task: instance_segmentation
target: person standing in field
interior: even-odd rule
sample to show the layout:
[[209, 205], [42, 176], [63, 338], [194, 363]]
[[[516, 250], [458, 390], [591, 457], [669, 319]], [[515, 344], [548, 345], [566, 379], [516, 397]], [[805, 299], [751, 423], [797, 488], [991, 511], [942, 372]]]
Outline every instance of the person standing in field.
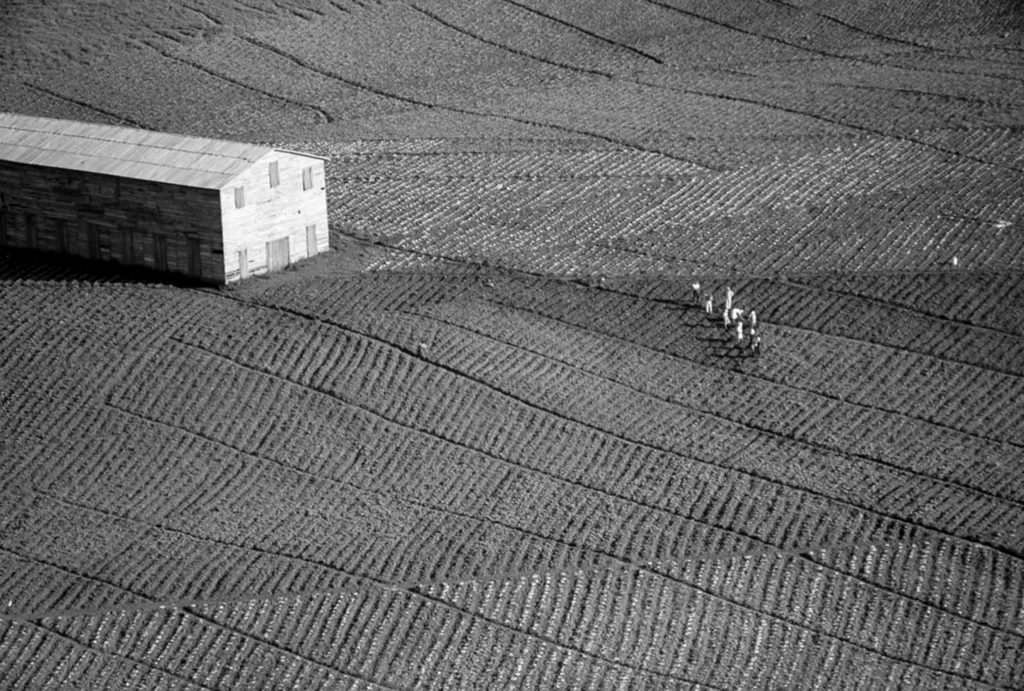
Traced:
[[754, 330], [757, 326], [757, 317], [756, 312], [752, 307], [749, 312], [749, 324], [752, 335]]
[[732, 309], [733, 300], [735, 293], [731, 287], [727, 286], [725, 290], [725, 308], [727, 311]]
[[744, 311], [737, 306], [733, 306], [730, 311], [730, 318], [732, 322], [736, 322], [742, 320], [744, 313]]
[[760, 333], [756, 333], [752, 330], [751, 332], [750, 347], [752, 354], [756, 357], [760, 355], [762, 350], [762, 339]]
[[705, 312], [709, 315], [713, 314], [714, 305], [713, 296], [711, 292], [706, 293], [704, 306]]
[[701, 285], [699, 281], [695, 280], [691, 285], [692, 293], [692, 299], [694, 304], [699, 305], [700, 303], [701, 289]]
[[723, 317], [723, 323], [726, 330], [730, 329], [731, 323], [730, 318], [730, 314], [728, 309], [723, 309], [722, 315]]
[[743, 340], [743, 323], [742, 319], [735, 319], [735, 338], [737, 344], [742, 344]]

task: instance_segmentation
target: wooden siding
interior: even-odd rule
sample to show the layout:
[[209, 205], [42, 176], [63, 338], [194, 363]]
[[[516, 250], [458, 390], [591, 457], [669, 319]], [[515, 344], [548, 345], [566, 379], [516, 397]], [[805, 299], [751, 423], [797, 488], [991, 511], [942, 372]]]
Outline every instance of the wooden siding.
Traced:
[[[276, 150], [256, 162], [241, 175], [232, 180], [221, 192], [222, 223], [224, 235], [224, 274], [227, 282], [238, 280], [244, 275], [265, 273], [269, 270], [268, 243], [288, 237], [289, 264], [308, 257], [307, 226], [316, 225], [316, 253], [327, 251], [329, 247], [326, 195], [324, 160]], [[303, 169], [312, 168], [312, 189], [303, 190]], [[235, 209], [235, 187], [244, 187], [244, 206]], [[278, 185], [271, 187], [270, 164], [276, 161]], [[246, 272], [239, 265], [239, 256], [244, 256], [249, 264]]]
[[113, 177], [101, 174], [0, 161], [0, 193], [4, 207], [6, 231], [0, 242], [10, 246], [25, 247], [159, 269], [165, 260], [167, 271], [190, 275], [199, 267], [203, 281], [224, 283], [224, 252], [220, 224], [220, 191]]

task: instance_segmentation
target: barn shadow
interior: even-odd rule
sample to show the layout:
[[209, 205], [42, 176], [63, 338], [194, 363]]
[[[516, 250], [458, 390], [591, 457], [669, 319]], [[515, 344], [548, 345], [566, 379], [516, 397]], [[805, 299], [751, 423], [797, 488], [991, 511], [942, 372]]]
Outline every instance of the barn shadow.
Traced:
[[131, 266], [110, 262], [97, 261], [75, 256], [14, 247], [0, 247], [0, 284], [27, 281], [56, 282], [60, 283], [81, 282], [97, 283], [170, 285], [186, 287], [210, 286], [195, 278], [183, 275], [160, 272], [145, 267]]

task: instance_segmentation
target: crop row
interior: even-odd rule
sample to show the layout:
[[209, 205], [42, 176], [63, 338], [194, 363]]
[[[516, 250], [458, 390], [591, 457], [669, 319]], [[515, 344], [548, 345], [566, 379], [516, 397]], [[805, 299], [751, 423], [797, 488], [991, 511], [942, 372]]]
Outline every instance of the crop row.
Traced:
[[[555, 437], [545, 441], [551, 435], [546, 430], [550, 423], [523, 409], [523, 405], [511, 402], [487, 404], [482, 401], [464, 407], [460, 402], [470, 397], [458, 391], [465, 388], [465, 383], [460, 384], [447, 377], [429, 377], [430, 382], [441, 391], [451, 391], [451, 400], [442, 401], [442, 406], [454, 406], [454, 410], [444, 416], [453, 422], [431, 422], [427, 414], [418, 416], [429, 429], [438, 429], [440, 434], [451, 435], [467, 428], [471, 431], [459, 433], [472, 444], [487, 443], [488, 453], [500, 458], [522, 458], [528, 462], [531, 457], [548, 458], [553, 466], [561, 469], [560, 474], [577, 477], [579, 481], [588, 485], [598, 482], [597, 486], [618, 487], [617, 493], [627, 489], [630, 496], [644, 497], [644, 502], [653, 502], [658, 505], [679, 506], [679, 510], [692, 510], [701, 503], [700, 497], [689, 499], [678, 494], [684, 488], [666, 480], [661, 475], [647, 476], [659, 463], [671, 460], [672, 465], [678, 466], [685, 457], [641, 451], [636, 444], [627, 440], [615, 440], [611, 434], [597, 445], [593, 440], [594, 432], [578, 423], [561, 422], [561, 439]], [[727, 485], [752, 481], [758, 488], [751, 488], [746, 494], [753, 496], [769, 496], [779, 491], [778, 487], [771, 489], [758, 480], [746, 479], [729, 472], [722, 481]], [[517, 434], [513, 419], [529, 415], [537, 420], [528, 425], [533, 435], [541, 436], [541, 440], [524, 447], [514, 441], [521, 436], [529, 437], [531, 433]], [[408, 406], [416, 410], [429, 405], [415, 399], [415, 387], [399, 388], [402, 407]], [[785, 529], [796, 543], [813, 541], [821, 536], [792, 526]], [[699, 468], [705, 467], [702, 463], [692, 464], [688, 461], [688, 477], [700, 477]], [[723, 452], [712, 449], [700, 452], [708, 460], [715, 460]], [[566, 455], [573, 449], [590, 460], [585, 464]], [[704, 514], [710, 518], [717, 514], [723, 517], [716, 520], [727, 520], [719, 509], [712, 509]], [[501, 434], [488, 434], [486, 430], [500, 424]], [[480, 361], [488, 359], [493, 362], [495, 353], [481, 354]], [[432, 340], [431, 352], [445, 345], [441, 342]], [[761, 521], [751, 521], [765, 529], [774, 524]], [[692, 446], [696, 449], [709, 442], [697, 440]], [[496, 411], [508, 410], [503, 418], [495, 418]], [[773, 541], [781, 538], [766, 534], [764, 538]], [[739, 519], [738, 526], [746, 525], [745, 521]], [[557, 379], [550, 388], [557, 389]], [[486, 416], [481, 418], [481, 407]], [[408, 326], [401, 330], [409, 333]], [[436, 353], [432, 358], [442, 356]]]
[[[1009, 180], [962, 159], [949, 163], [940, 152], [898, 141], [875, 139], [861, 145], [769, 166], [749, 167], [671, 184], [638, 177], [566, 179], [545, 182], [513, 176], [561, 164], [564, 154], [532, 154], [524, 161], [487, 157], [457, 185], [434, 175], [466, 163], [462, 155], [449, 162], [443, 154], [431, 155], [422, 177], [395, 177], [393, 162], [361, 160], [356, 174], [361, 181], [348, 180], [344, 161], [332, 166], [330, 186], [338, 203], [331, 220], [340, 227], [427, 255], [460, 258], [488, 257], [513, 266], [552, 273], [607, 273], [721, 271], [738, 266], [751, 273], [814, 271], [841, 264], [853, 270], [931, 267], [957, 253], [966, 266], [1013, 266], [1022, 262], [1022, 249], [1011, 232], [992, 232], [971, 218], [1013, 218], [1020, 203]], [[932, 184], [937, 168], [960, 180], [954, 204]], [[364, 174], [391, 182], [388, 197], [381, 198], [377, 182], [362, 181]], [[634, 169], [648, 155], [621, 155], [627, 171]], [[599, 163], [612, 154], [604, 152], [592, 158]]]
[[[821, 325], [833, 323], [812, 292], [799, 292], [800, 304], [774, 302], [775, 286], [764, 281], [764, 290], [757, 293], [741, 286], [736, 300], [743, 308], [755, 308], [770, 323], [775, 323], [770, 313], [790, 315], [820, 334], [813, 338], [805, 331], [782, 328], [772, 329], [769, 337], [776, 356], [758, 361], [756, 376], [787, 386], [795, 386], [860, 405], [873, 406], [999, 440], [1009, 432], [995, 422], [1017, 412], [1007, 403], [1019, 384], [1015, 376], [949, 360], [907, 350], [898, 343], [891, 345], [854, 340], [857, 334], [825, 336]], [[525, 279], [508, 284], [499, 299], [511, 306], [555, 318], [598, 333], [620, 337], [630, 342], [720, 366], [727, 365], [708, 343], [706, 330], [694, 328], [704, 320], [695, 309], [682, 313], [673, 305], [609, 291], [591, 291], [553, 281], [532, 281]], [[984, 390], [986, 398], [968, 405], [970, 412], [945, 400], [954, 394], [965, 397]], [[655, 284], [653, 295], [672, 294], [675, 300], [681, 295], [678, 283], [670, 281], [662, 287]], [[780, 295], [795, 289], [779, 283]], [[905, 385], [889, 387], [894, 375]], [[978, 404], [985, 404], [985, 416], [978, 416]], [[827, 349], [818, 341], [823, 336], [829, 340]], [[710, 342], [721, 343], [722, 335]], [[940, 366], [944, 375], [936, 376]], [[990, 400], [993, 390], [999, 395]]]
[[[431, 358], [444, 358], [443, 363], [521, 399], [530, 400], [588, 426], [607, 430], [609, 434], [677, 453], [693, 454], [698, 458], [803, 487], [883, 513], [919, 519], [957, 534], [974, 535], [1018, 522], [1021, 509], [1014, 501], [980, 493], [970, 487], [936, 480], [929, 469], [909, 473], [884, 460], [865, 455], [850, 455], [839, 445], [806, 445], [789, 439], [790, 434], [772, 432], [772, 420], [761, 413], [778, 408], [778, 398], [765, 397], [758, 403], [756, 390], [746, 394], [754, 410], [711, 416], [676, 405], [670, 392], [661, 393], [656, 385], [641, 390], [610, 376], [596, 377], [584, 368], [566, 366], [554, 358], [533, 354], [551, 350], [551, 346], [533, 346], [529, 352], [518, 352], [462, 329], [446, 334], [434, 334]], [[696, 429], [702, 432], [681, 446], [668, 429]], [[474, 352], [488, 352], [487, 359], [477, 356], [466, 362], [453, 353], [458, 343]], [[729, 438], [734, 452], [727, 454], [715, 450], [716, 441]], [[1004, 543], [1020, 547], [1020, 536], [1002, 536]], [[714, 386], [713, 382], [682, 382], [683, 386]], [[815, 415], [814, 405], [808, 405], [805, 412]]]
[[1024, 339], [1014, 334], [1000, 333], [963, 324], [939, 315], [931, 316], [876, 301], [869, 301], [843, 291], [830, 289], [827, 281], [821, 288], [815, 280], [799, 279], [795, 281], [766, 280], [743, 282], [741, 290], [767, 304], [765, 315], [769, 320], [908, 351], [986, 370], [1018, 376], [1024, 372], [1016, 363], [1021, 362], [1024, 354]]
[[[581, 151], [498, 151], [423, 153], [386, 152], [370, 155], [363, 153], [353, 154], [340, 150], [332, 157], [330, 177], [337, 184], [339, 191], [352, 182], [390, 182], [410, 179], [441, 180], [491, 180], [497, 182], [507, 179], [616, 178], [642, 178], [669, 177], [687, 179], [700, 172], [699, 168], [654, 153], [631, 151], [617, 148], [595, 149]], [[333, 150], [342, 149], [334, 145]]]
[[[667, 491], [652, 477], [635, 475], [679, 465], [678, 456], [646, 456], [588, 431], [531, 417], [530, 411], [435, 370], [357, 336], [341, 341], [337, 328], [313, 323], [300, 330], [294, 318], [267, 310], [247, 309], [224, 314], [224, 322], [191, 319], [178, 335], [194, 345], [167, 344], [133, 368], [133, 376], [114, 389], [109, 402], [132, 419], [143, 437], [151, 434], [147, 417], [184, 430], [152, 439], [173, 452], [200, 459], [224, 454], [233, 446], [246, 453], [220, 475], [181, 489], [184, 500], [173, 513], [149, 524], [139, 515], [134, 529], [150, 528], [151, 534], [106, 566], [117, 582], [161, 598], [223, 596], [339, 587], [339, 569], [358, 567], [393, 582], [472, 576], [524, 568], [553, 569], [593, 563], [593, 555], [612, 539], [614, 555], [671, 555], [690, 538], [648, 550], [652, 540], [685, 535], [684, 522], [657, 511], [651, 521], [634, 501], [598, 499], [591, 490], [551, 491], [516, 495], [513, 490], [543, 467], [568, 468], [571, 477], [610, 488], [622, 480], [658, 499], [691, 481], [697, 468], [681, 466]], [[766, 523], [751, 512], [750, 497], [780, 496], [779, 513], [795, 517], [788, 531], [796, 543], [830, 537], [819, 507], [800, 503], [798, 494], [753, 483], [737, 486], [738, 478], [712, 470], [706, 492], [695, 493], [691, 500], [705, 520], [728, 521], [737, 528]], [[355, 488], [338, 487], [357, 463], [330, 465], [337, 448], [347, 449], [343, 458], [357, 459], [367, 487], [413, 489], [435, 472], [447, 480], [411, 493], [419, 509], [384, 497], [376, 504]], [[687, 534], [711, 554], [749, 550], [743, 542], [705, 529]], [[826, 625], [823, 631], [875, 646], [869, 633], [847, 633], [841, 617]], [[766, 609], [776, 617], [789, 616], [790, 600], [755, 600], [745, 606]], [[404, 319], [380, 327], [400, 329], [403, 347], [411, 348], [421, 333]], [[317, 459], [303, 469], [333, 476], [331, 483], [305, 474], [301, 483], [286, 466], [306, 461]], [[529, 459], [535, 466], [503, 485], [501, 481], [516, 459]], [[547, 426], [549, 433], [522, 446], [507, 437]], [[380, 440], [376, 446], [354, 444], [332, 429]], [[138, 450], [116, 445], [107, 448], [123, 462], [138, 456]], [[999, 659], [1000, 644], [981, 644], [980, 659]], [[452, 392], [435, 407], [423, 403], [430, 390]], [[722, 597], [728, 581], [708, 576], [711, 590]], [[290, 385], [281, 379], [303, 378], [324, 392]], [[472, 450], [457, 456], [452, 443], [437, 443], [441, 434]], [[362, 498], [351, 503], [337, 501], [338, 489]], [[327, 302], [324, 311], [349, 310], [349, 305]], [[411, 435], [410, 423], [427, 428], [432, 434]], [[959, 626], [939, 616], [939, 631]], [[533, 525], [533, 516], [551, 516], [550, 524]], [[313, 435], [322, 438], [315, 454], [308, 453]], [[363, 414], [337, 401], [351, 397]], [[820, 629], [823, 625], [809, 618], [798, 626]], [[671, 499], [686, 513], [691, 512], [683, 499]], [[935, 586], [945, 592], [955, 584], [941, 581]], [[476, 464], [484, 470], [479, 480], [470, 471]], [[298, 505], [312, 508], [312, 514], [297, 514]], [[202, 436], [217, 448], [196, 445]], [[988, 634], [971, 632], [968, 638], [982, 640]], [[460, 465], [440, 465], [454, 455]], [[735, 492], [721, 496], [721, 488], [732, 485]], [[554, 375], [550, 385], [557, 390], [562, 380]], [[494, 494], [510, 500], [495, 506]]]
[[1018, 273], [941, 271], [930, 273], [867, 275], [847, 274], [809, 277], [801, 281], [816, 288], [864, 297], [870, 301], [913, 310], [922, 314], [980, 326], [1020, 337], [1024, 335], [1024, 315], [1018, 306], [1024, 304], [1024, 289]]
[[[593, 34], [609, 33], [612, 37], [616, 32], [600, 26], [610, 9], [593, 5], [579, 8], [522, 3], [508, 3], [497, 0], [469, 0], [458, 13], [453, 12], [449, 4], [435, 0], [424, 0], [417, 3], [433, 21], [446, 24], [450, 31], [460, 33], [464, 39], [482, 45], [487, 41], [495, 49], [504, 51], [504, 59], [511, 60], [516, 56], [534, 61], [548, 61], [562, 66], [562, 74], [569, 72], [616, 74], [628, 73], [645, 68], [656, 68], [657, 63], [637, 49], [637, 43], [629, 39], [622, 41], [597, 39]], [[616, 13], [614, 27], [621, 30], [623, 20], [644, 24], [650, 22], [668, 31], [667, 27], [685, 24], [653, 5], [639, 4], [631, 8], [628, 14]], [[557, 19], [550, 19], [529, 11], [529, 6], [540, 10]], [[585, 31], [574, 30], [570, 25], [580, 27]]]
[[1018, 130], [1012, 127], [1003, 128], [993, 127], [974, 129], [952, 128], [937, 128], [920, 135], [921, 140], [926, 142], [972, 155], [1001, 165], [1019, 168], [1024, 167], [1024, 143]]
[[[65, 435], [83, 415], [88, 416], [107, 386], [125, 374], [132, 361], [160, 339], [158, 329], [191, 310], [186, 300], [169, 290], [142, 286], [108, 284], [15, 282], [6, 285], [0, 341], [3, 346], [0, 368], [5, 384], [0, 395], [9, 414], [4, 417], [4, 438], [9, 442], [9, 459], [32, 472], [53, 466], [53, 462], [43, 462], [61, 448], [55, 457], [62, 465], [71, 463], [67, 450], [81, 447], [89, 439]], [[101, 435], [105, 430], [95, 429], [93, 435]]]
[[[989, 310], [1004, 313], [989, 318], [995, 327], [981, 328], [949, 316], [947, 311], [936, 309], [926, 312], [909, 308], [920, 298], [912, 293], [905, 293], [893, 300], [886, 293], [884, 280], [872, 290], [871, 281], [849, 277], [823, 277], [819, 279], [796, 279], [797, 283], [824, 294], [819, 300], [826, 302], [833, 296], [838, 296], [838, 309], [850, 318], [837, 320], [841, 326], [856, 323], [862, 336], [871, 337], [884, 336], [886, 345], [896, 345], [994, 370], [1024, 374], [1024, 370], [1016, 365], [1024, 352], [1024, 337], [1012, 331], [1020, 326], [1013, 323], [1013, 314], [1006, 314], [1006, 307], [1014, 304], [1013, 294], [1020, 289], [997, 277], [989, 282], [984, 274], [960, 277], [955, 274], [943, 282], [952, 285], [944, 291], [953, 304], [948, 306], [950, 312], [957, 308], [978, 311], [987, 301]], [[931, 282], [932, 294], [923, 298], [934, 302], [939, 292], [935, 287], [940, 281], [924, 276], [908, 282], [916, 284], [917, 289]], [[872, 321], [898, 326], [885, 332], [873, 327]], [[867, 291], [857, 290], [864, 282], [869, 286]], [[854, 291], [846, 288], [848, 283], [854, 283]]]
[[[1020, 349], [1019, 339], [1007, 336], [1001, 339], [948, 322], [944, 324], [901, 312], [887, 316], [883, 307], [857, 303], [855, 299], [828, 294], [823, 298], [801, 287], [778, 283], [744, 286], [748, 290], [755, 289], [760, 303], [768, 305], [760, 312], [767, 321], [800, 330], [776, 329], [772, 338], [788, 346], [803, 343], [801, 356], [820, 366], [826, 359], [840, 361], [840, 367], [817, 371], [828, 377], [832, 392], [858, 402], [893, 409], [995, 439], [1020, 444], [1024, 439], [1018, 435], [1020, 411], [1011, 403], [1024, 393], [1024, 378], [1012, 366]], [[970, 340], [985, 347], [990, 342], [1001, 348], [979, 363], [981, 353], [960, 351], [956, 341], [967, 333], [974, 337]], [[835, 347], [831, 354], [819, 350], [815, 355], [807, 351], [815, 346], [806, 336], [807, 329], [825, 335]], [[884, 378], [866, 376], [865, 365], [870, 359], [874, 372], [887, 374]]]
[[[777, 384], [706, 364], [701, 358], [681, 359], [663, 351], [643, 349], [584, 330], [489, 303], [468, 305], [464, 302], [450, 308], [440, 305], [424, 311], [474, 338], [474, 334], [499, 341], [495, 347], [478, 337], [483, 347], [501, 348], [502, 342], [527, 351], [519, 357], [537, 356], [559, 362], [571, 388], [593, 384], [587, 378], [576, 384], [572, 370], [602, 378], [593, 386], [599, 391], [611, 381], [666, 404], [663, 409], [708, 414], [800, 443], [785, 445], [795, 451], [805, 442], [849, 458], [852, 473], [865, 462], [899, 466], [925, 478], [946, 480], [964, 489], [977, 488], [1018, 501], [1024, 498], [1007, 485], [1017, 451], [965, 434], [869, 407], [857, 406], [809, 391]], [[956, 450], [956, 456], [936, 464], [935, 449]], [[719, 330], [698, 323], [696, 327], [714, 339]], [[892, 436], [892, 425], [899, 425], [900, 435]]]
[[[71, 80], [65, 72], [58, 75], [41, 73], [32, 81], [73, 104], [83, 103], [104, 114], [111, 113], [152, 129], [180, 129], [182, 122], [188, 122], [190, 132], [224, 136], [272, 129], [271, 123], [284, 128], [299, 126], [308, 127], [322, 121], [315, 112], [269, 95], [256, 92], [147, 49], [137, 48], [130, 52], [108, 57], [98, 66], [88, 70], [76, 70]], [[125, 89], [109, 89], [111, 74], [121, 74]], [[258, 110], [259, 118], [251, 115]], [[183, 86], [179, 91], [173, 84]], [[245, 103], [243, 108], [233, 104]]]
[[[899, 654], [881, 655], [759, 614], [722, 597], [712, 596], [651, 575], [587, 571], [499, 581], [440, 584], [405, 592], [366, 588], [330, 593], [135, 613], [125, 612], [40, 622], [39, 627], [88, 648], [210, 686], [290, 678], [399, 685], [435, 682], [461, 672], [464, 683], [596, 683], [610, 679], [676, 681], [696, 680], [724, 688], [764, 680], [810, 688], [833, 679], [848, 682], [899, 678], [907, 683], [929, 685], [987, 679], [1009, 682], [1018, 677], [1012, 648], [993, 648], [985, 671], [977, 663], [959, 668], [952, 676], [931, 664], [961, 652], [963, 645], [975, 645], [975, 631], [969, 628], [952, 637], [931, 633], [899, 639]], [[899, 609], [893, 618], [879, 616], [879, 608], [856, 608], [849, 592], [831, 592], [819, 584], [807, 590], [799, 580], [786, 579], [781, 591], [767, 590], [773, 596], [794, 598], [793, 611], [807, 610], [818, 620], [839, 608], [854, 615], [842, 628], [845, 635], [863, 629], [878, 637], [900, 636], [892, 625], [913, 612]], [[698, 581], [746, 591], [767, 574], [778, 577], [767, 563], [747, 559], [735, 571], [701, 566]], [[776, 662], [794, 647], [802, 650], [805, 667], [791, 668]], [[719, 656], [722, 644], [733, 647], [729, 665]], [[231, 667], [218, 663], [225, 654], [245, 662]]]
[[820, 210], [755, 208], [740, 217], [721, 216], [690, 226], [671, 222], [634, 238], [620, 240], [615, 245], [623, 250], [641, 253], [650, 258], [652, 270], [659, 259], [684, 258], [700, 265], [702, 273], [738, 271], [749, 274], [827, 272], [840, 265], [850, 271], [932, 269], [956, 256], [969, 267], [1017, 267], [1024, 257], [1019, 243], [1009, 234], [992, 234], [973, 220], [936, 215], [930, 194], [912, 198], [894, 192], [852, 199]]
[[[592, 685], [612, 679], [646, 679], [628, 667], [487, 622], [448, 605], [415, 594], [374, 590], [348, 594], [278, 599], [256, 603], [266, 620], [257, 624], [238, 615], [253, 608], [247, 604], [242, 607], [225, 606], [150, 613], [134, 616], [115, 613], [90, 620], [46, 622], [42, 625], [66, 640], [161, 670], [173, 670], [177, 679], [209, 687], [236, 686], [330, 686], [334, 688], [400, 688], [423, 684], [454, 683], [461, 687], [507, 683], [517, 677], [554, 684], [558, 677]], [[244, 664], [223, 665], [223, 657], [231, 656]], [[152, 634], [144, 638], [131, 634], [141, 629]]]
[[[558, 74], [557, 67], [508, 57], [488, 45], [473, 41], [428, 18], [403, 3], [389, 3], [382, 10], [327, 18], [314, 23], [279, 23], [259, 34], [259, 39], [273, 50], [288, 55], [301, 62], [306, 70], [338, 76], [380, 92], [425, 103], [446, 103], [466, 107], [480, 94], [527, 86]], [[391, 34], [401, 30], [409, 39], [401, 42], [380, 42], [377, 37]], [[489, 70], [491, 79], [481, 79], [481, 67]], [[432, 59], [424, 61], [421, 56], [428, 51]]]
[[[340, 81], [327, 74], [304, 67], [295, 61], [266, 48], [262, 39], [251, 39], [228, 33], [202, 43], [201, 48], [185, 52], [181, 51], [171, 54], [196, 66], [233, 79], [239, 79], [243, 83], [291, 101], [296, 105], [318, 110], [332, 119], [353, 119], [389, 113], [406, 108], [405, 104]], [[298, 131], [293, 125], [283, 131]]]
[[[827, 313], [812, 292], [800, 292], [801, 303], [789, 304], [771, 300], [776, 288], [766, 282], [761, 293], [740, 286], [737, 301], [743, 308], [755, 308], [769, 323], [780, 314], [789, 319], [799, 318], [801, 323], [821, 335], [812, 339], [805, 330], [773, 329], [770, 338], [776, 348], [776, 357], [765, 359], [758, 364], [758, 374], [780, 384], [793, 385], [856, 403], [912, 416], [1000, 440], [1008, 431], [978, 415], [977, 404], [972, 404], [970, 416], [962, 408], [945, 401], [955, 391], [961, 396], [984, 390], [986, 398], [993, 392], [1016, 391], [1018, 377], [944, 359], [940, 350], [935, 357], [905, 349], [899, 344], [872, 343], [856, 340], [860, 334], [850, 331], [832, 336], [820, 333], [838, 328], [847, 322]], [[700, 340], [701, 332], [688, 329], [665, 331], [664, 324], [676, 324], [680, 318], [678, 310], [660, 303], [642, 304], [630, 296], [606, 295], [602, 302], [615, 313], [615, 321], [599, 314], [581, 289], [558, 289], [554, 283], [544, 293], [522, 290], [509, 292], [511, 304], [568, 319], [581, 326], [624, 336], [631, 341], [677, 352], [684, 350], [676, 344], [685, 344], [695, 354], [709, 355]], [[986, 401], [985, 413], [997, 419], [1016, 412], [998, 398]], [[906, 382], [900, 387], [888, 386], [895, 375]], [[795, 289], [785, 284], [779, 284], [780, 295]], [[817, 340], [823, 335], [829, 340], [827, 349]], [[942, 406], [929, 405], [928, 400], [943, 402]], [[672, 338], [677, 339], [670, 347], [665, 344]], [[941, 368], [944, 376], [937, 376], [937, 368]]]
[[[646, 573], [589, 572], [500, 582], [479, 582], [431, 587], [431, 591], [466, 608], [513, 626], [526, 626], [541, 634], [562, 638], [569, 632], [583, 632], [585, 641], [607, 655], [618, 655], [676, 673], [695, 674], [725, 688], [747, 685], [731, 675], [785, 674], [784, 670], [766, 662], [780, 657], [778, 649], [791, 644], [791, 639], [807, 636], [807, 631], [780, 617], [759, 615], [738, 602], [750, 591], [787, 601], [787, 613], [798, 618], [802, 616], [838, 633], [836, 637], [856, 636], [858, 629], [869, 630], [881, 639], [898, 636], [902, 617], [915, 616], [902, 607], [889, 611], [895, 616], [887, 617], [859, 593], [829, 588], [821, 577], [794, 573], [768, 559], [748, 558], [731, 563], [697, 562], [687, 578], [697, 585], [694, 591]], [[973, 630], [963, 639], [941, 635], [940, 629], [924, 632], [889, 648], [885, 656], [835, 640], [824, 646], [826, 634], [817, 638], [818, 644], [808, 646], [810, 655], [820, 655], [830, 648], [841, 659], [856, 658], [875, 672], [905, 660], [916, 674], [941, 674], [936, 663], [975, 635]], [[1013, 659], [1019, 640], [989, 651], [1004, 680], [1018, 674]], [[737, 648], [735, 656], [727, 666], [707, 657], [704, 648], [717, 639]], [[532, 626], [523, 617], [524, 611], [547, 610]], [[982, 671], [976, 662], [970, 669], [957, 670], [970, 678]], [[803, 674], [818, 672], [820, 663], [809, 661]], [[841, 623], [832, 619], [841, 610]]]
[[[202, 380], [217, 382], [230, 375], [249, 400], [249, 419], [269, 427], [276, 438], [250, 453], [250, 469], [242, 481], [211, 486], [206, 493], [191, 500], [191, 512], [176, 513], [165, 521], [168, 527], [216, 539], [239, 538], [266, 546], [275, 545], [291, 558], [313, 559], [316, 564], [350, 564], [398, 582], [437, 577], [454, 569], [464, 575], [475, 570], [517, 568], [489, 564], [497, 556], [473, 535], [479, 525], [472, 515], [460, 516], [442, 510], [446, 503], [473, 491], [487, 497], [506, 469], [491, 478], [485, 474], [475, 486], [471, 454], [427, 436], [417, 434], [301, 386], [285, 386], [275, 397], [263, 398], [246, 384], [272, 382], [268, 376], [202, 371]], [[228, 446], [236, 443], [223, 425], [198, 419], [175, 420], [157, 404], [151, 407], [135, 398], [116, 402], [140, 411], [140, 415], [180, 426], [184, 431]], [[329, 437], [306, 443], [307, 456], [298, 455], [297, 439], [283, 440], [283, 434], [300, 434], [308, 424], [336, 430], [335, 437], [358, 433], [356, 445], [340, 458]], [[413, 488], [420, 508], [398, 501], [393, 486]], [[224, 420], [240, 409], [238, 401], [220, 401], [216, 409]], [[524, 547], [537, 541], [530, 535], [505, 535], [499, 544], [523, 543]], [[328, 500], [339, 488], [353, 495], [350, 501], [339, 505]], [[302, 411], [298, 420], [281, 420], [280, 409]], [[542, 559], [548, 548], [533, 544], [534, 558]], [[443, 483], [429, 479], [434, 472], [449, 480]], [[207, 419], [210, 415], [208, 407], [198, 407]], [[296, 512], [294, 506], [306, 506], [304, 515]], [[458, 477], [467, 485], [450, 483]]]

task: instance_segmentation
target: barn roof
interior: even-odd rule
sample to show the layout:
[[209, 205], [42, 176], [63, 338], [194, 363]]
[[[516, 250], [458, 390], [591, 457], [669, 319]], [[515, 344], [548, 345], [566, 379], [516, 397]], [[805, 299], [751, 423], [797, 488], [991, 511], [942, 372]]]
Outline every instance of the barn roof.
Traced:
[[276, 149], [254, 144], [165, 133], [133, 128], [40, 117], [0, 112], [0, 159], [25, 164], [68, 169], [208, 189], [221, 189], [260, 158]]

